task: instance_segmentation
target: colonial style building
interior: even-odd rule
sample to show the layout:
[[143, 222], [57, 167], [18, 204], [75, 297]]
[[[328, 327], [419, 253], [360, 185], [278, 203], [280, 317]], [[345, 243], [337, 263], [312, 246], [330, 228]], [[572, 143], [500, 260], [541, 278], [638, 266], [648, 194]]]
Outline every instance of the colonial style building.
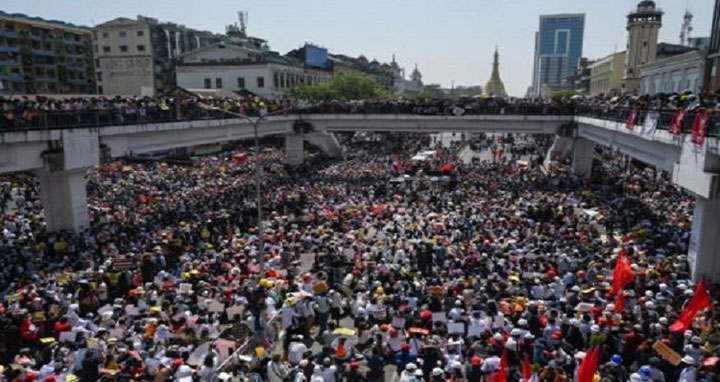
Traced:
[[628, 15], [627, 27], [628, 35], [624, 82], [624, 91], [629, 92], [635, 91], [640, 87], [641, 73], [640, 68], [644, 65], [651, 63], [656, 59], [657, 53], [659, 31], [662, 25], [662, 19], [663, 13], [652, 0], [643, 0], [637, 5], [637, 9]]

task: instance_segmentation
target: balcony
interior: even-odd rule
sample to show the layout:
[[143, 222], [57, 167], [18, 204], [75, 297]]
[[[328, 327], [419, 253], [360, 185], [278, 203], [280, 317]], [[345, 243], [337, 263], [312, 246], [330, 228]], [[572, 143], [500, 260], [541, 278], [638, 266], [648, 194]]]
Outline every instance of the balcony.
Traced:
[[42, 56], [47, 56], [54, 57], [56, 56], [56, 52], [52, 50], [33, 50], [33, 52], [35, 55]]
[[19, 52], [19, 47], [15, 46], [0, 46], [0, 52], [11, 52], [16, 53], [14, 52]]
[[0, 29], [0, 37], [15, 39], [19, 36], [18, 35], [15, 31], [4, 29]]

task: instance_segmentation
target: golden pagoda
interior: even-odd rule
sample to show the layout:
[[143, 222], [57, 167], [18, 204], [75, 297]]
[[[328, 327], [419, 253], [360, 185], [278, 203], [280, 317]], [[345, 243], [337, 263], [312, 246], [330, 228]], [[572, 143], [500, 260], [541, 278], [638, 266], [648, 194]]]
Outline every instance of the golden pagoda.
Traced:
[[499, 72], [499, 55], [497, 47], [496, 48], [494, 55], [493, 69], [492, 72], [491, 77], [487, 83], [484, 90], [484, 95], [489, 96], [505, 97], [507, 96], [504, 85], [500, 77]]

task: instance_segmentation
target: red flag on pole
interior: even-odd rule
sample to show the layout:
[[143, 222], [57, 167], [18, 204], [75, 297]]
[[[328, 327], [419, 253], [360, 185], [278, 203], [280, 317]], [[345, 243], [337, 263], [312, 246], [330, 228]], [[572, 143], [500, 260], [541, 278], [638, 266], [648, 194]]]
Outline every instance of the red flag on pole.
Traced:
[[616, 312], [621, 314], [624, 310], [625, 306], [625, 302], [624, 291], [621, 289], [618, 294], [614, 303], [615, 311]]
[[612, 287], [609, 295], [615, 295], [628, 284], [633, 281], [634, 277], [634, 273], [627, 258], [626, 252], [623, 247], [619, 254], [613, 274]]
[[633, 130], [637, 120], [638, 114], [637, 108], [633, 108], [630, 110], [630, 114], [626, 122], [626, 128], [629, 130]]
[[523, 374], [523, 382], [528, 382], [531, 380], [532, 376], [532, 368], [527, 354], [526, 353], [523, 359], [523, 368], [522, 366]]
[[704, 279], [701, 279], [693, 296], [678, 319], [669, 327], [672, 332], [682, 332], [688, 329], [691, 325], [697, 313], [711, 305], [711, 301], [706, 289]]
[[586, 354], [582, 361], [581, 365], [579, 367], [577, 372], [578, 376], [577, 381], [580, 382], [593, 382], [594, 376], [597, 371], [600, 355], [600, 346], [596, 345], [591, 348]]
[[707, 133], [710, 120], [710, 115], [706, 110], [701, 110], [697, 112], [696, 117], [694, 121], [692, 132], [691, 142], [698, 146], [702, 146], [704, 144]]
[[668, 128], [668, 133], [675, 135], [679, 135], [682, 133], [684, 120], [687, 113], [687, 111], [681, 108], [676, 110], [672, 118]]
[[400, 172], [403, 168], [403, 166], [399, 155], [398, 155], [396, 160], [395, 167], [396, 171]]

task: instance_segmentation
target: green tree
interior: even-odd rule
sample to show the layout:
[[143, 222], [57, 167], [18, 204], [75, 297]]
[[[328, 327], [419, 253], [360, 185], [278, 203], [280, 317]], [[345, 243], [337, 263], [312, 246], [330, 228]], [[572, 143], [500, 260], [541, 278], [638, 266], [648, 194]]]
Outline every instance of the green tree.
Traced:
[[443, 93], [439, 84], [429, 84], [423, 86], [423, 90], [418, 96], [418, 98], [436, 99], [445, 97], [445, 94]]
[[557, 101], [574, 96], [580, 94], [576, 91], [571, 89], [567, 89], [565, 90], [561, 90], [553, 92], [551, 96], [552, 99]]
[[308, 86], [300, 86], [295, 88], [290, 91], [289, 95], [296, 98], [319, 100], [358, 100], [376, 98], [386, 98], [387, 94], [380, 86], [375, 79], [365, 74], [348, 72], [335, 75], [330, 82], [323, 83], [319, 83]]

